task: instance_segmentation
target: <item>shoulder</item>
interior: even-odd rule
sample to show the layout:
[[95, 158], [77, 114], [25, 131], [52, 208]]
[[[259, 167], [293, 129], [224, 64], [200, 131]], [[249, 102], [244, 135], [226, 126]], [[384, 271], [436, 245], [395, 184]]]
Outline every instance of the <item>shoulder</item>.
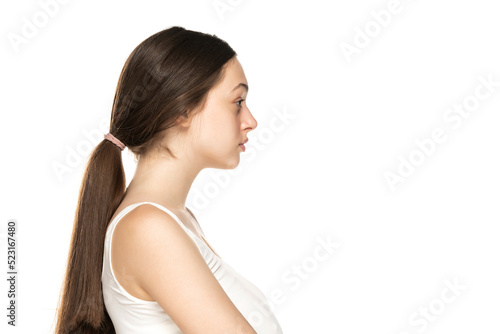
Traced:
[[154, 205], [149, 203], [144, 203], [139, 205], [134, 208], [123, 217], [120, 222], [120, 225], [124, 226], [125, 225], [131, 228], [136, 227], [155, 227], [155, 225], [159, 225], [156, 227], [161, 227], [165, 221], [169, 221], [177, 223], [173, 217], [166, 212], [162, 210]]
[[120, 239], [123, 243], [122, 249], [124, 256], [121, 263], [117, 263], [118, 267], [125, 273], [122, 277], [126, 277], [159, 304], [184, 333], [234, 333], [238, 328], [245, 329], [245, 333], [256, 333], [228, 296], [205, 261], [195, 242], [183, 229], [175, 219], [166, 212], [152, 205], [143, 204], [129, 212], [123, 219], [120, 234]]
[[177, 260], [181, 258], [185, 260], [196, 258], [203, 260], [198, 246], [195, 242], [171, 215], [159, 208], [153, 205], [144, 203], [133, 209], [123, 217], [116, 226], [113, 235], [113, 243], [112, 247], [116, 255], [113, 260], [116, 265], [125, 269], [131, 275], [135, 277], [135, 281], [139, 283], [143, 278], [142, 276], [149, 272], [148, 268], [156, 267], [160, 261], [165, 265], [172, 264]]
[[[116, 226], [113, 235], [113, 267], [117, 269], [119, 277], [128, 277], [132, 285], [140, 286], [145, 291], [145, 285], [154, 284], [155, 275], [152, 275], [152, 270], [158, 273], [175, 268], [179, 260], [204, 262], [197, 244], [170, 214], [153, 205], [144, 203], [138, 206], [123, 216]], [[121, 284], [125, 286], [128, 282], [122, 280]]]
[[140, 243], [141, 246], [147, 246], [151, 242], [160, 241], [165, 242], [169, 240], [172, 241], [179, 238], [185, 242], [191, 239], [175, 219], [170, 214], [151, 204], [145, 203], [133, 209], [122, 218], [115, 228], [115, 234], [125, 242], [132, 243], [128, 245], [133, 247], [133, 243]]

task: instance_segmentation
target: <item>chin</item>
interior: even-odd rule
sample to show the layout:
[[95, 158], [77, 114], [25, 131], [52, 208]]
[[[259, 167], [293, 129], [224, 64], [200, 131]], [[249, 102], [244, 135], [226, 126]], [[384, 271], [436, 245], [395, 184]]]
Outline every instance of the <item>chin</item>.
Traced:
[[234, 169], [238, 166], [240, 161], [240, 157], [239, 154], [236, 156], [234, 156], [230, 157], [223, 161], [220, 161], [215, 168], [224, 169]]
[[227, 169], [234, 169], [239, 166], [240, 161], [241, 149], [237, 148], [231, 152], [226, 151], [226, 152], [217, 151], [219, 152], [209, 152], [212, 154], [207, 154], [205, 160], [206, 164], [205, 165], [206, 168]]

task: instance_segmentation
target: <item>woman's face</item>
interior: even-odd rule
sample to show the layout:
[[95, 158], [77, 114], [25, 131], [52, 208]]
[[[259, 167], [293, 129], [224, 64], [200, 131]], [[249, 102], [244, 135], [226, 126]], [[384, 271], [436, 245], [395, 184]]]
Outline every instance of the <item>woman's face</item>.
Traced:
[[193, 144], [195, 156], [203, 159], [202, 164], [206, 167], [212, 168], [231, 169], [236, 168], [239, 163], [240, 155], [243, 150], [241, 143], [246, 141], [248, 133], [257, 127], [257, 122], [247, 107], [246, 98], [248, 91], [248, 84], [242, 66], [234, 56], [228, 63], [223, 78], [209, 93], [205, 107], [200, 113], [196, 114], [190, 127], [195, 139]]

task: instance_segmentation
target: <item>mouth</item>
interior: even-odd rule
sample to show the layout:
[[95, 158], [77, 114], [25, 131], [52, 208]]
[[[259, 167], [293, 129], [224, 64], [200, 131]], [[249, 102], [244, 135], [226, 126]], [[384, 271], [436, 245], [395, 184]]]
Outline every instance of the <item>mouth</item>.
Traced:
[[244, 145], [248, 140], [247, 138], [245, 141], [239, 144], [239, 146], [243, 151], [244, 152], [245, 152], [245, 148], [246, 149]]

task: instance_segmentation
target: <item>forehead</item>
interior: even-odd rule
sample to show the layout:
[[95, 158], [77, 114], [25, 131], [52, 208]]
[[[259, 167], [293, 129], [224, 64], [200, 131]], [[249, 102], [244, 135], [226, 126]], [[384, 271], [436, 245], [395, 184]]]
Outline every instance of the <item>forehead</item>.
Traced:
[[248, 85], [243, 69], [240, 63], [236, 57], [229, 61], [225, 69], [223, 78], [219, 84], [217, 88], [221, 94], [229, 95], [236, 92], [239, 93], [246, 88], [240, 86], [236, 90], [235, 88], [241, 83]]

